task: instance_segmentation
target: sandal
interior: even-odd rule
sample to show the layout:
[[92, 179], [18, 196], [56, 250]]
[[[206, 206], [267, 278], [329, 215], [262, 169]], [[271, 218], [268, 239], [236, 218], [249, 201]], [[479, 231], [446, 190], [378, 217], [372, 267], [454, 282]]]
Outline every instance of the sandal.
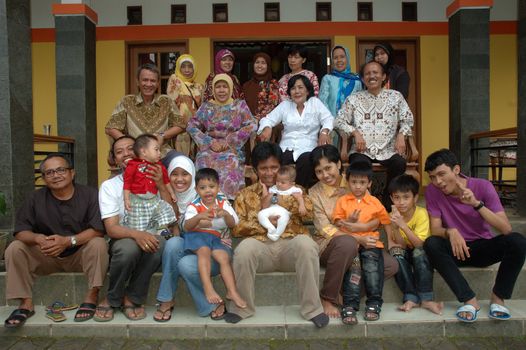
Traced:
[[498, 320], [507, 320], [511, 318], [511, 314], [509, 310], [509, 309], [502, 305], [494, 303], [493, 302], [490, 306], [489, 318], [490, 318]]
[[[96, 307], [96, 312], [93, 318], [94, 321], [99, 322], [108, 322], [114, 319], [114, 308], [111, 306], [102, 306], [100, 305]], [[111, 312], [108, 317], [103, 317], [96, 315], [102, 312], [103, 312], [105, 316], [108, 316], [108, 311], [112, 311]]]
[[[161, 304], [158, 304], [157, 310], [155, 310], [161, 314], [160, 318], [156, 318], [154, 314], [153, 319], [153, 320], [157, 322], [166, 322], [170, 321], [172, 317], [172, 313], [174, 308], [174, 306], [172, 306], [169, 308], [165, 310], [162, 310], [161, 308]], [[169, 313], [168, 318], [165, 318], [168, 312]]]
[[[22, 309], [15, 309], [5, 321], [3, 325], [7, 328], [17, 328], [23, 326], [27, 320], [28, 319], [35, 314], [34, 310]], [[16, 323], [10, 323], [10, 321], [19, 321]]]
[[[473, 305], [469, 304], [464, 304], [458, 308], [455, 315], [459, 321], [468, 323], [472, 323], [476, 321], [477, 320], [480, 309], [476, 309]], [[466, 313], [471, 315], [471, 319], [460, 315], [463, 313], [466, 314]]]
[[54, 304], [52, 305], [47, 307], [46, 310], [46, 315], [45, 313], [46, 318], [50, 319], [55, 322], [61, 322], [66, 320], [67, 319], [60, 307], [60, 305], [56, 305]]
[[346, 325], [356, 325], [358, 322], [357, 315], [357, 311], [352, 307], [344, 307], [341, 309], [341, 313], [342, 323]]
[[76, 322], [83, 322], [92, 319], [95, 313], [96, 309], [96, 305], [92, 303], [81, 303], [75, 315], [74, 320]]
[[77, 304], [65, 304], [64, 302], [60, 301], [55, 301], [50, 305], [46, 306], [46, 311], [50, 310], [51, 309], [63, 311], [68, 311], [73, 310], [78, 308], [80, 306]]
[[[131, 321], [136, 321], [144, 319], [146, 316], [146, 312], [139, 316], [137, 316], [136, 311], [137, 309], [144, 308], [140, 305], [135, 304], [131, 305], [124, 305], [120, 308], [126, 318]], [[135, 316], [136, 317], [132, 316], [130, 311], [132, 311]]]
[[[227, 310], [225, 305], [224, 302], [219, 304], [218, 305], [209, 315], [211, 319], [215, 321], [222, 320], [224, 319], [226, 314], [227, 314]], [[219, 311], [221, 307], [223, 308], [223, 312], [220, 314], [218, 313], [218, 309]]]
[[375, 321], [379, 320], [380, 316], [381, 308], [379, 305], [371, 305], [366, 307], [364, 315], [364, 320], [367, 321]]

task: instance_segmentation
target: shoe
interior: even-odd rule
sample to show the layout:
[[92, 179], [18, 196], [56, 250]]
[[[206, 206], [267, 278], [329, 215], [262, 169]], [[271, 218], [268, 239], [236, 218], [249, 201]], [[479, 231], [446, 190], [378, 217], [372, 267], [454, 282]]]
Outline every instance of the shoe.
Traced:
[[491, 305], [490, 303], [490, 308], [489, 315], [488, 313], [489, 318], [497, 320], [507, 320], [511, 318], [511, 314], [509, 310], [509, 309], [502, 305], [494, 303], [492, 303]]
[[[465, 304], [465, 305], [460, 306], [457, 310], [456, 314], [455, 314], [458, 320], [462, 322], [471, 323], [475, 322], [477, 319], [480, 309], [476, 309], [473, 305], [469, 304]], [[461, 313], [468, 313], [472, 315], [472, 318], [470, 319], [463, 317], [460, 316]]]

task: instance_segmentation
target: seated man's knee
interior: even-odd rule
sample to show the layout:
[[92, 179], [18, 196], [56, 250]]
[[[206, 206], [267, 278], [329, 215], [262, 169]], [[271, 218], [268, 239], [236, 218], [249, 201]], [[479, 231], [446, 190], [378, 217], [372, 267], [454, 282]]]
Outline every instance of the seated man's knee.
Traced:
[[297, 256], [306, 255], [318, 254], [319, 250], [319, 246], [315, 243], [313, 239], [311, 239], [309, 235], [299, 235], [293, 238], [295, 251]]
[[236, 248], [234, 252], [234, 260], [248, 260], [254, 258], [261, 246], [262, 242], [259, 241], [253, 238], [247, 238], [242, 240]]
[[141, 257], [141, 249], [133, 239], [129, 238], [124, 238], [115, 241], [112, 243], [111, 250], [112, 259], [118, 258], [122, 261], [133, 261]]
[[15, 240], [11, 242], [7, 248], [4, 253], [5, 255], [5, 260], [8, 261], [12, 259], [17, 257], [20, 253], [28, 248], [26, 244], [19, 240]]
[[103, 237], [95, 237], [91, 239], [85, 244], [87, 249], [95, 251], [102, 253], [107, 253], [108, 251], [108, 245], [106, 241]]
[[441, 237], [435, 236], [429, 236], [425, 241], [423, 247], [425, 252], [429, 255], [443, 248], [444, 247], [445, 239]]
[[520, 233], [516, 232], [512, 232], [507, 235], [504, 236], [507, 241], [509, 248], [510, 249], [518, 254], [526, 255], [526, 238]]

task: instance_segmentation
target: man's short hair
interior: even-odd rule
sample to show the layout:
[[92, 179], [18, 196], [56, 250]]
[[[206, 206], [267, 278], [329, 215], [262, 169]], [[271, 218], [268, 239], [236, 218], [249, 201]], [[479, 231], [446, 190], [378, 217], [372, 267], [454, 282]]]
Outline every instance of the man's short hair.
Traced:
[[115, 146], [117, 142], [123, 139], [129, 139], [135, 142], [135, 138], [129, 135], [125, 135], [121, 136], [115, 140], [114, 141], [111, 147], [111, 148], [110, 152], [113, 158], [115, 157]]
[[69, 169], [73, 169], [72, 164], [68, 156], [63, 153], [59, 152], [54, 152], [49, 154], [40, 162], [39, 169], [42, 174], [44, 170], [44, 163], [48, 160], [54, 158], [63, 158], [66, 163], [66, 167]]
[[142, 70], [147, 70], [152, 72], [156, 74], [157, 76], [158, 81], [160, 81], [160, 72], [157, 66], [151, 63], [145, 63], [138, 67], [137, 72], [137, 77], [138, 81], [140, 79], [140, 75]]
[[253, 169], [256, 170], [260, 162], [268, 159], [274, 156], [281, 164], [282, 152], [280, 146], [274, 143], [266, 142], [262, 142], [255, 145], [251, 155]]
[[427, 157], [424, 170], [428, 172], [435, 170], [439, 166], [443, 164], [453, 169], [456, 165], [460, 165], [458, 160], [455, 154], [450, 150], [445, 148], [434, 152]]
[[369, 180], [371, 180], [373, 173], [372, 164], [370, 160], [364, 158], [351, 162], [349, 165], [346, 171], [346, 178], [348, 179], [351, 175], [356, 176], [367, 176]]
[[407, 174], [403, 174], [398, 176], [391, 180], [390, 184], [388, 186], [388, 191], [390, 195], [394, 194], [396, 192], [403, 192], [401, 193], [411, 192], [414, 196], [418, 195], [419, 191], [419, 182], [412, 176]]
[[136, 156], [139, 157], [140, 155], [140, 150], [144, 149], [145, 148], [153, 141], [158, 141], [157, 137], [151, 134], [142, 134], [135, 139], [135, 142], [133, 146], [133, 150]]
[[217, 183], [219, 183], [219, 176], [218, 172], [214, 169], [210, 168], [202, 168], [197, 171], [195, 177], [195, 183], [197, 184], [202, 180], [208, 180]]
[[290, 180], [290, 181], [294, 182], [296, 178], [296, 170], [294, 166], [292, 165], [282, 165], [279, 169], [277, 173], [278, 175], [282, 175], [287, 176]]

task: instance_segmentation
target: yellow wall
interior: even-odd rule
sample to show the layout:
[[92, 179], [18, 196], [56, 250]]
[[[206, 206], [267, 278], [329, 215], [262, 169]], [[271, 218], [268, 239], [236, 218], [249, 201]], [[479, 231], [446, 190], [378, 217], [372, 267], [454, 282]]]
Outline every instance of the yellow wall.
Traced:
[[190, 38], [188, 52], [193, 56], [196, 61], [196, 64], [198, 68], [198, 73], [196, 79], [199, 82], [204, 84], [206, 79], [210, 73], [213, 51], [211, 44], [210, 38]]
[[57, 119], [56, 96], [55, 51], [55, 43], [32, 43], [32, 66], [33, 124], [34, 133], [43, 134], [43, 124], [51, 124], [51, 135], [57, 135]]
[[494, 130], [513, 127], [517, 126], [517, 89], [518, 85], [517, 76], [517, 35], [492, 35], [490, 38], [490, 129]]
[[108, 178], [109, 174], [108, 170], [107, 157], [109, 149], [109, 140], [105, 133], [105, 126], [111, 115], [114, 108], [118, 102], [125, 94], [126, 74], [125, 41], [98, 41], [96, 48], [96, 68], [97, 74], [96, 78], [97, 88], [97, 136], [98, 158], [98, 174], [99, 184]]

